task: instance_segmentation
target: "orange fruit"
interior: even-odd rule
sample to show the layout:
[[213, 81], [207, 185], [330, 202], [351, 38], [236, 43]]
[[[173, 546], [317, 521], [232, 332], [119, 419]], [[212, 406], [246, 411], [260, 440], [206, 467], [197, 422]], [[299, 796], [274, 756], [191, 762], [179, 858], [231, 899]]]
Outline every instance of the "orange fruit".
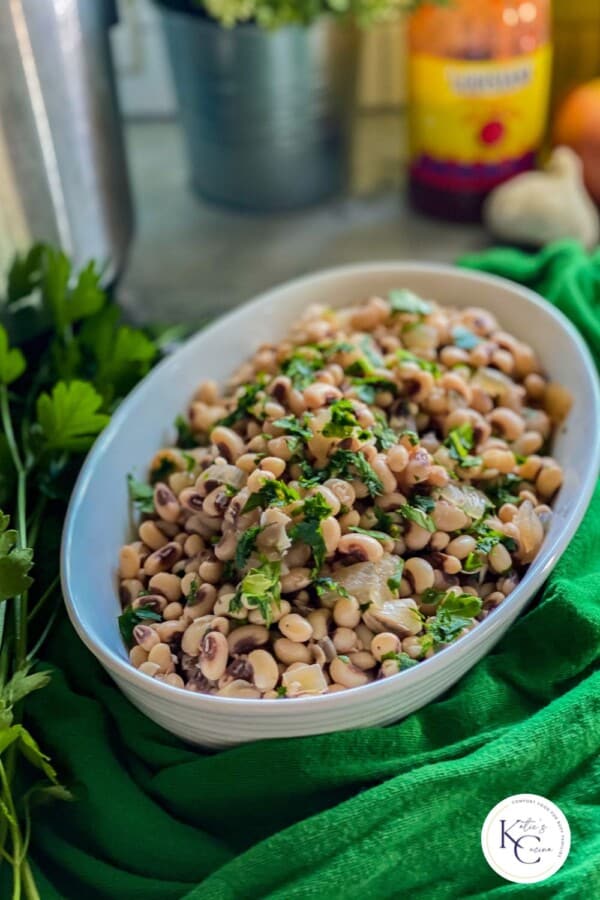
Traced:
[[587, 189], [596, 202], [600, 204], [600, 77], [576, 88], [568, 94], [559, 106], [554, 119], [553, 136], [553, 143], [557, 145], [562, 144], [570, 147], [581, 157], [584, 173], [584, 179]]

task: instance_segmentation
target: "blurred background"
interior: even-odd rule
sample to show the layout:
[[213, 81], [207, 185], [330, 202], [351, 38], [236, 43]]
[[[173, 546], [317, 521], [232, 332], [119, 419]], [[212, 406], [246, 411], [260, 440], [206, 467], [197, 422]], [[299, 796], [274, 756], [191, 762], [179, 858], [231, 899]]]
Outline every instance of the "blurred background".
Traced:
[[[366, 259], [428, 258], [445, 261], [490, 243], [490, 232], [532, 246], [558, 235], [544, 235], [519, 212], [516, 229], [504, 207], [526, 209], [528, 202], [500, 200], [482, 227], [482, 202], [495, 185], [545, 162], [553, 144], [570, 144], [583, 162], [588, 192], [600, 192], [600, 0], [450, 0], [444, 3], [403, 3], [399, 0], [217, 0], [46, 0], [6, 0], [0, 13], [0, 263], [35, 238], [58, 240], [80, 262], [92, 255], [103, 263], [107, 283], [119, 279], [121, 298], [133, 320], [194, 322], [234, 305], [273, 284], [317, 268]], [[566, 232], [579, 236], [577, 214], [592, 216], [587, 193]]]

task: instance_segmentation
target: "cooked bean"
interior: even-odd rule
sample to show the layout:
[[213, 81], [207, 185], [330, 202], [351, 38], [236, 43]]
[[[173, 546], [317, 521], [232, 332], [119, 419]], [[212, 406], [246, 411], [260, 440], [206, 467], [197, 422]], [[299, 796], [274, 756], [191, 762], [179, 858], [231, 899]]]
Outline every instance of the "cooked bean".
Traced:
[[156, 631], [147, 625], [143, 624], [137, 624], [133, 630], [133, 637], [137, 645], [139, 645], [147, 654], [161, 641]]
[[275, 639], [273, 646], [274, 652], [278, 660], [288, 665], [295, 662], [301, 662], [309, 664], [311, 661], [311, 653], [309, 648], [304, 644], [293, 641], [285, 637]]
[[493, 571], [499, 573], [503, 573], [509, 570], [512, 566], [512, 560], [510, 554], [504, 545], [498, 542], [491, 550], [488, 555], [488, 562]]
[[129, 659], [132, 664], [137, 668], [148, 659], [148, 651], [144, 650], [144, 648], [138, 645], [134, 645], [129, 652]]
[[215, 681], [221, 677], [226, 669], [228, 657], [228, 644], [227, 639], [220, 631], [209, 631], [202, 640], [200, 651], [200, 668], [202, 673], [207, 679]]
[[283, 593], [291, 593], [302, 589], [306, 587], [311, 583], [312, 579], [311, 571], [307, 568], [303, 567], [297, 567], [290, 570], [286, 575], [282, 575], [281, 580], [281, 589]]
[[469, 524], [469, 518], [462, 510], [445, 500], [441, 499], [436, 501], [431, 516], [436, 526], [440, 531], [451, 532], [463, 529]]
[[166, 597], [168, 601], [176, 601], [180, 599], [182, 592], [181, 583], [181, 579], [175, 575], [165, 572], [160, 572], [149, 579], [149, 588], [152, 592], [162, 594]]
[[434, 574], [432, 566], [425, 560], [419, 557], [412, 557], [406, 561], [404, 570], [405, 574], [410, 576], [416, 593], [420, 594], [424, 591], [432, 587], [434, 583]]
[[144, 589], [144, 583], [136, 578], [122, 580], [119, 586], [119, 595], [122, 605], [125, 606], [130, 605], [139, 595]]
[[198, 572], [202, 580], [211, 584], [217, 584], [222, 577], [223, 569], [223, 565], [221, 561], [213, 560], [215, 561], [206, 560], [199, 565]]
[[340, 479], [335, 478], [326, 480], [323, 486], [333, 493], [337, 497], [340, 508], [345, 507], [349, 509], [354, 504], [356, 497], [351, 484]]
[[309, 621], [305, 618], [295, 613], [291, 613], [282, 617], [278, 622], [278, 626], [284, 637], [294, 642], [298, 642], [302, 643], [310, 640], [313, 634], [313, 630]]
[[357, 650], [349, 654], [350, 663], [354, 666], [364, 671], [368, 671], [376, 667], [377, 661], [371, 653], [365, 650]]
[[155, 485], [154, 492], [154, 505], [160, 518], [168, 522], [176, 522], [180, 514], [180, 505], [175, 495], [168, 485], [163, 482], [159, 482]]
[[377, 563], [383, 557], [383, 549], [380, 542], [374, 538], [361, 534], [349, 533], [342, 536], [338, 544], [338, 552], [345, 555], [349, 555], [358, 560]]
[[182, 548], [177, 542], [170, 542], [163, 547], [153, 552], [146, 560], [144, 564], [144, 570], [147, 575], [152, 576], [160, 572], [168, 571], [182, 556]]
[[258, 699], [261, 695], [259, 689], [243, 679], [236, 679], [217, 691], [218, 696], [239, 698], [252, 699]]
[[543, 499], [549, 499], [554, 495], [561, 485], [563, 478], [561, 469], [557, 466], [547, 466], [542, 468], [535, 482], [536, 489]]
[[150, 520], [146, 520], [139, 525], [138, 533], [140, 538], [152, 551], [157, 550], [169, 542], [164, 532], [159, 529], [154, 521]]
[[468, 535], [462, 535], [449, 542], [446, 548], [446, 553], [461, 560], [465, 559], [469, 554], [475, 551], [477, 545], [475, 539]]
[[401, 642], [399, 638], [396, 634], [389, 632], [382, 632], [374, 636], [370, 645], [370, 650], [372, 654], [377, 661], [381, 661], [384, 656], [391, 653], [399, 653], [401, 648]]
[[148, 660], [141, 663], [138, 667], [138, 671], [151, 677], [153, 677], [160, 672], [160, 664]]
[[243, 625], [230, 632], [228, 639], [229, 653], [233, 655], [248, 654], [253, 650], [267, 643], [269, 639], [269, 633], [267, 628], [262, 625], [254, 624], [249, 625]]
[[336, 625], [342, 626], [349, 629], [354, 629], [360, 623], [361, 615], [359, 604], [355, 597], [351, 596], [347, 597], [342, 596], [337, 600], [333, 609], [333, 619]]
[[353, 665], [349, 660], [347, 661], [338, 656], [329, 664], [329, 670], [332, 680], [337, 683], [349, 688], [356, 687], [366, 684], [369, 680], [368, 674], [361, 669]]
[[313, 638], [316, 640], [320, 640], [324, 638], [328, 635], [328, 626], [331, 615], [330, 609], [318, 609], [308, 614], [307, 619], [313, 630]]
[[136, 577], [140, 569], [141, 562], [140, 555], [133, 545], [126, 545], [121, 548], [119, 559], [119, 573], [122, 579], [132, 579]]
[[252, 669], [252, 680], [256, 687], [262, 692], [273, 690], [279, 679], [279, 673], [277, 664], [272, 654], [262, 649], [258, 649], [251, 652], [248, 656], [248, 661]]
[[332, 639], [335, 649], [340, 653], [347, 653], [357, 648], [358, 640], [356, 633], [353, 629], [344, 626], [340, 626], [333, 631]]

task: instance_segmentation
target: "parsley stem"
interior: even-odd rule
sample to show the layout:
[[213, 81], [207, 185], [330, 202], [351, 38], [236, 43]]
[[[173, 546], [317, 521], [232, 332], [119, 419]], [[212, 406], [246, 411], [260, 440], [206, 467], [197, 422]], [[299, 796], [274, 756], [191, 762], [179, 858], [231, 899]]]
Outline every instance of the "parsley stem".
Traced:
[[47, 600], [55, 591], [60, 581], [60, 576], [57, 574], [46, 588], [40, 598], [36, 602], [29, 612], [28, 615], [28, 622], [32, 621]]
[[0, 782], [2, 789], [2, 797], [6, 811], [3, 816], [8, 822], [12, 840], [13, 876], [13, 885], [12, 900], [20, 900], [21, 896], [21, 878], [20, 874], [22, 845], [21, 837], [13, 802], [9, 782], [5, 768], [0, 759]]

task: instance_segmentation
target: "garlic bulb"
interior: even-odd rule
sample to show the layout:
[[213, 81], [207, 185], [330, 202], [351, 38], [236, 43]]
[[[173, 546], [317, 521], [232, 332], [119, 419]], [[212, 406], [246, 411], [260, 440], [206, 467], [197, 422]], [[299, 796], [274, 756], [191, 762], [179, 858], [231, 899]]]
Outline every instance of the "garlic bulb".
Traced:
[[496, 188], [487, 199], [484, 209], [484, 222], [493, 234], [504, 240], [532, 246], [543, 246], [560, 238], [574, 238], [580, 240], [585, 247], [592, 248], [598, 243], [600, 232], [600, 221], [597, 209], [587, 193], [583, 184], [581, 163], [579, 157], [569, 148], [562, 146], [554, 150], [545, 168], [540, 171], [522, 173]]

